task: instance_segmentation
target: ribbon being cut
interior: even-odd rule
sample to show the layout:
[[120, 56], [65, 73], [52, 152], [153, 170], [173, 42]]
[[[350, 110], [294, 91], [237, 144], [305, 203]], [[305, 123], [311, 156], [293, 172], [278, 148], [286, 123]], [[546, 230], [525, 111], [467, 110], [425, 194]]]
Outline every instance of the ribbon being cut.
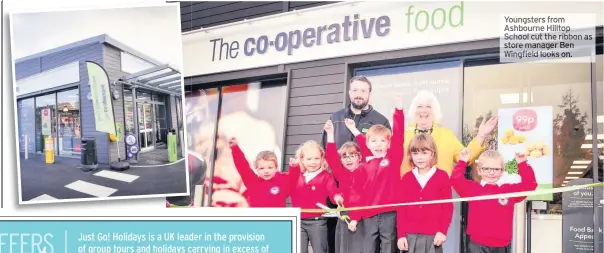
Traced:
[[364, 206], [349, 208], [340, 207], [336, 208], [329, 208], [319, 202], [317, 205], [321, 209], [301, 209], [302, 212], [325, 213], [335, 212], [339, 218], [344, 220], [348, 218], [347, 216], [341, 216], [339, 213], [343, 211], [349, 211], [373, 209], [379, 208], [403, 206], [418, 205], [449, 203], [468, 201], [475, 201], [495, 199], [503, 199], [519, 197], [524, 197], [566, 192], [568, 192], [586, 188], [604, 186], [604, 181], [599, 183], [578, 185], [548, 189], [539, 189], [532, 191], [517, 192], [513, 193], [476, 196], [477, 197], [457, 198], [447, 199], [427, 201], [415, 202], [401, 203], [384, 205]]

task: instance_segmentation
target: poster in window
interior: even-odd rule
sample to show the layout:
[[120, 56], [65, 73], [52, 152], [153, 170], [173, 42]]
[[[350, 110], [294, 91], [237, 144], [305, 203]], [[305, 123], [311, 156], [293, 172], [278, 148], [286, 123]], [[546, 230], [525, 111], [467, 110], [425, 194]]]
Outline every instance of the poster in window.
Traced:
[[[504, 159], [504, 175], [501, 179], [508, 183], [517, 183], [521, 180], [517, 173], [517, 166], [515, 163], [515, 153], [523, 153], [527, 155], [529, 164], [533, 167], [538, 185], [538, 189], [551, 189], [553, 185], [553, 111], [551, 106], [541, 106], [539, 107], [531, 107], [503, 108], [498, 110], [499, 119], [498, 136], [498, 148]], [[539, 200], [550, 201], [554, 198], [552, 194], [533, 196], [526, 198], [529, 200]]]
[[48, 108], [44, 108], [46, 109], [42, 109], [41, 114], [42, 112], [42, 118], [41, 122], [42, 124], [41, 128], [42, 132], [42, 135], [46, 136], [50, 136], [52, 131], [51, 130], [52, 125], [51, 124], [51, 110]]
[[[285, 114], [285, 99], [286, 85], [267, 85], [263, 83], [249, 83], [226, 86], [219, 89], [208, 89], [189, 93], [185, 98], [187, 130], [189, 149], [189, 156], [199, 157], [204, 161], [208, 170], [213, 169], [214, 178], [210, 178], [210, 172], [202, 175], [191, 174], [196, 177], [201, 176], [205, 187], [209, 187], [211, 180], [213, 189], [212, 202], [204, 204], [213, 206], [244, 207], [249, 206], [243, 194], [246, 189], [235, 167], [227, 140], [231, 137], [238, 138], [240, 146], [253, 168], [255, 156], [261, 151], [267, 150], [275, 152], [279, 160], [283, 157], [283, 118]], [[192, 184], [197, 184], [196, 179]], [[211, 148], [215, 146], [215, 151]]]

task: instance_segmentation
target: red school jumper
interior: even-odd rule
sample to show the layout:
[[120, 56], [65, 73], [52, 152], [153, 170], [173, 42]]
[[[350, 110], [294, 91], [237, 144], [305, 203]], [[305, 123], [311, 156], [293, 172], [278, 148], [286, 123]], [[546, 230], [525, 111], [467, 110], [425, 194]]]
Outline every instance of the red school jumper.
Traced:
[[[304, 176], [300, 171], [300, 167], [296, 166], [297, 167], [290, 167], [290, 173], [293, 182], [291, 190], [291, 197], [292, 207], [304, 209], [319, 209], [316, 203], [320, 203], [326, 206], [326, 201], [327, 197], [330, 197], [331, 201], [335, 203], [334, 196], [338, 194], [336, 184], [332, 174], [325, 170], [321, 170], [316, 176], [307, 183], [305, 180]], [[301, 219], [315, 218], [320, 217], [323, 213], [313, 213], [301, 212]]]
[[[469, 201], [468, 227], [466, 232], [470, 235], [470, 240], [481, 245], [491, 247], [505, 247], [511, 244], [513, 232], [513, 224], [514, 204], [522, 201], [527, 197], [517, 197], [509, 199], [497, 199], [474, 201]], [[526, 161], [518, 164], [519, 172], [522, 182], [514, 184], [486, 184], [483, 186], [478, 182], [464, 178], [467, 162], [459, 161], [452, 173], [452, 181], [453, 187], [461, 197], [469, 197], [498, 194], [503, 194], [516, 192], [531, 191], [537, 189], [537, 184], [534, 172], [532, 168]]]
[[[441, 204], [413, 205], [414, 206], [401, 206], [397, 208], [397, 228], [398, 238], [407, 237], [407, 234], [434, 235], [439, 232], [446, 235], [451, 222], [454, 207], [452, 203], [443, 203]], [[413, 171], [404, 175], [399, 186], [399, 194], [401, 202], [416, 202], [446, 199], [452, 199], [452, 194], [451, 185], [448, 173], [435, 167], [435, 173], [429, 178], [423, 190]]]
[[[402, 110], [396, 109], [393, 116], [393, 132], [389, 149], [384, 157], [372, 157], [373, 155], [367, 146], [367, 139], [362, 133], [356, 136], [357, 142], [361, 149], [363, 155], [368, 161], [362, 161], [359, 172], [359, 176], [362, 177], [363, 187], [358, 191], [364, 191], [361, 195], [361, 201], [363, 206], [394, 204], [398, 199], [396, 190], [400, 180], [400, 168], [403, 158], [404, 146], [404, 115]], [[351, 220], [358, 220], [371, 217], [383, 213], [395, 211], [394, 207], [380, 208], [360, 210], [349, 213]]]
[[243, 183], [247, 188], [244, 194], [249, 203], [250, 207], [286, 207], [286, 198], [289, 196], [291, 187], [291, 181], [290, 176], [286, 173], [277, 172], [274, 177], [268, 180], [261, 178], [253, 171], [239, 146], [233, 146], [231, 149], [234, 162], [240, 176], [241, 176]]
[[345, 207], [351, 207], [358, 206], [360, 199], [360, 194], [359, 190], [362, 190], [362, 185], [360, 185], [362, 178], [359, 174], [362, 173], [360, 167], [352, 171], [349, 170], [342, 165], [341, 161], [334, 142], [327, 142], [326, 147], [326, 159], [329, 166], [335, 178], [339, 182], [338, 188], [342, 193], [343, 198]]

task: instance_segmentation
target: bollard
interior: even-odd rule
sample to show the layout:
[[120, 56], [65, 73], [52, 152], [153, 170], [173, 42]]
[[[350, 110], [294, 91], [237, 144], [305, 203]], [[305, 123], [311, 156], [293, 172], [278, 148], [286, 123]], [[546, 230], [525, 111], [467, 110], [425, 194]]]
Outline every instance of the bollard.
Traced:
[[168, 161], [171, 162], [175, 162], [177, 159], [177, 153], [176, 140], [176, 136], [173, 132], [169, 132], [167, 137], [168, 151], [168, 156], [169, 154]]
[[54, 138], [52, 137], [47, 137], [49, 138], [45, 138], [45, 151], [46, 159], [45, 159], [47, 164], [53, 164], [54, 162]]

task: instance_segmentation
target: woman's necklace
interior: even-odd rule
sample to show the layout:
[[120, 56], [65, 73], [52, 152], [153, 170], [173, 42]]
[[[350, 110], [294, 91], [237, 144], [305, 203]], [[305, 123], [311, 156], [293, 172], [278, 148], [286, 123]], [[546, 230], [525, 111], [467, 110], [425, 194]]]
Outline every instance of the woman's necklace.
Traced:
[[417, 123], [415, 129], [415, 134], [431, 134], [433, 132], [433, 128], [432, 127], [429, 129], [424, 129], [426, 130], [420, 129], [418, 128]]

